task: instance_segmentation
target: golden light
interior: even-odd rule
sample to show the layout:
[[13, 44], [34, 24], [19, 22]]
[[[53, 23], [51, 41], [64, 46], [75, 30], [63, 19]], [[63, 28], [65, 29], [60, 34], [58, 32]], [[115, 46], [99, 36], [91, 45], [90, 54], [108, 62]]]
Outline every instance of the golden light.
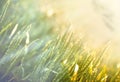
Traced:
[[114, 57], [115, 58], [119, 58], [120, 48], [120, 27], [119, 29], [120, 25], [120, 4], [119, 6], [120, 0], [59, 0], [61, 1], [55, 0], [57, 1], [47, 0], [49, 1], [45, 0], [46, 1], [41, 0], [40, 3], [40, 5], [41, 3], [43, 8], [41, 8], [42, 10], [46, 12], [47, 16], [50, 17], [55, 13], [57, 12], [59, 23], [64, 21], [65, 24], [68, 24], [68, 21], [72, 26], [72, 31], [78, 36], [78, 40], [80, 35], [81, 37], [81, 33], [85, 38], [87, 43], [88, 43], [87, 47], [93, 48], [97, 48], [104, 45], [110, 41], [111, 41], [111, 45], [110, 43], [111, 47], [112, 45], [111, 54], [115, 54]]
[[79, 69], [79, 65], [77, 63], [75, 66], [74, 72], [76, 75]]
[[117, 68], [120, 68], [120, 62], [118, 65], [117, 63]]
[[49, 17], [53, 16], [54, 12], [54, 10], [51, 6], [45, 5], [40, 8], [41, 12], [46, 13], [47, 16]]
[[50, 17], [54, 14], [54, 10], [52, 8], [47, 11], [47, 16]]
[[66, 58], [63, 62], [63, 64], [66, 64], [67, 63], [67, 59]]
[[[120, 4], [119, 6], [120, 0], [69, 0], [61, 0], [59, 1], [49, 1], [50, 5], [57, 10], [63, 12], [61, 15], [64, 16], [62, 17], [66, 19], [69, 20], [65, 22], [70, 22], [72, 26], [72, 30], [79, 36], [81, 36], [81, 34], [85, 35], [85, 37], [87, 37], [88, 46], [94, 48], [96, 48], [107, 43], [107, 42], [111, 41], [112, 51], [113, 53], [110, 54], [117, 54], [113, 57], [118, 58], [119, 56], [120, 50], [119, 52], [120, 46], [120, 27], [119, 29], [120, 25]], [[49, 11], [50, 15], [54, 12], [52, 11], [53, 10]]]

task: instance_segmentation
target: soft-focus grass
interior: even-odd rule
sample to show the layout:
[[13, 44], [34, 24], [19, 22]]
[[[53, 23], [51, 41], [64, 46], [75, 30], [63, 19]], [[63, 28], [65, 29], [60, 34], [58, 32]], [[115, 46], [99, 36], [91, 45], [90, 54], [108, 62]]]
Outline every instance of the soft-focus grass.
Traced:
[[118, 82], [120, 81], [119, 70], [119, 66], [118, 68], [113, 65], [117, 65], [115, 64], [111, 64], [111, 68], [107, 67], [110, 65], [105, 64], [104, 60], [107, 59], [108, 54], [106, 52], [107, 47], [103, 47], [102, 49], [90, 50], [85, 49], [84, 41], [75, 39], [73, 34], [68, 31], [65, 31], [62, 35], [58, 34], [60, 33], [53, 30], [57, 28], [56, 20], [55, 22], [56, 17], [54, 16], [49, 18], [46, 14], [39, 11], [35, 10], [35, 4], [31, 1], [33, 0], [28, 1], [24, 1], [22, 0], [17, 2], [16, 0], [1, 0], [0, 3], [1, 4], [0, 19], [0, 82]]

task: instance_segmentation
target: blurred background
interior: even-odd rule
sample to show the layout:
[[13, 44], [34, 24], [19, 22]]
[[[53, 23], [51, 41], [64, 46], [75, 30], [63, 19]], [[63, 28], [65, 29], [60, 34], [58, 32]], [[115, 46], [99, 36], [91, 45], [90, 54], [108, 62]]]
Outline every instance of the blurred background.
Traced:
[[57, 0], [52, 1], [50, 0], [41, 0], [39, 4], [41, 5], [41, 10], [48, 9], [48, 14], [57, 13], [59, 21], [61, 22], [66, 21], [64, 22], [70, 23], [70, 26], [77, 36], [81, 36], [81, 34], [87, 37], [88, 46], [92, 48], [100, 47], [101, 46], [107, 44], [105, 43], [110, 43], [111, 47], [112, 54], [115, 58], [120, 57], [119, 53], [120, 53], [120, 17], [120, 0], [59, 0], [61, 1]]
[[[5, 78], [0, 79], [1, 82], [6, 82], [6, 78], [15, 76], [17, 78], [13, 78], [13, 82], [17, 82], [16, 79], [20, 80], [22, 79], [26, 81], [17, 81], [19, 82], [38, 82], [38, 78], [40, 81], [42, 76], [44, 80], [49, 80], [49, 78], [45, 78], [46, 76], [51, 78], [54, 70], [58, 70], [60, 63], [65, 59], [67, 63], [66, 58], [70, 56], [74, 56], [79, 59], [77, 55], [81, 55], [84, 54], [85, 62], [83, 60], [83, 63], [86, 68], [86, 62], [89, 62], [89, 67], [93, 69], [92, 64], [95, 60], [95, 67], [99, 61], [102, 57], [101, 55], [104, 51], [100, 53], [100, 52], [97, 53], [97, 49], [99, 50], [104, 48], [107, 43], [110, 47], [107, 54], [103, 59], [102, 63], [107, 63], [109, 68], [108, 71], [111, 72], [109, 76], [114, 78], [112, 73], [110, 70], [114, 70], [116, 75], [117, 71], [120, 67], [119, 62], [114, 62], [111, 60], [119, 61], [120, 45], [120, 18], [119, 14], [120, 6], [120, 0], [64, 0], [10, 0], [0, 0], [0, 40], [0, 78], [5, 74]], [[73, 40], [69, 40], [71, 36], [66, 34], [65, 36], [59, 37], [57, 36], [66, 32], [66, 29], [73, 32]], [[90, 61], [87, 61], [86, 59], [89, 59], [89, 54], [93, 55], [92, 60], [90, 57]], [[72, 62], [70, 57], [71, 64], [78, 61], [72, 57], [73, 61]], [[86, 52], [81, 54], [80, 48], [84, 52]], [[98, 55], [94, 59], [94, 54]], [[81, 47], [79, 46], [85, 45], [86, 46]], [[102, 73], [102, 70], [98, 75]], [[58, 74], [55, 71], [54, 74]], [[111, 62], [116, 64], [111, 64]], [[79, 44], [79, 40], [81, 41]], [[103, 71], [107, 69], [103, 69]], [[105, 77], [106, 79], [106, 72]]]
[[[120, 4], [119, 6], [120, 0], [74, 0], [53, 0], [55, 1], [49, 0], [25, 0], [27, 1], [21, 0], [11, 0], [11, 4], [9, 5], [7, 13], [2, 22], [2, 25], [5, 26], [5, 24], [11, 22], [9, 21], [14, 21], [13, 27], [16, 24], [18, 24], [18, 28], [20, 29], [25, 25], [29, 25], [35, 28], [31, 30], [35, 32], [31, 32], [31, 40], [33, 40], [36, 38], [44, 38], [48, 39], [52, 37], [50, 36], [54, 36], [60, 32], [64, 31], [65, 28], [71, 28], [72, 31], [74, 31], [74, 35], [76, 35], [76, 38], [79, 39], [79, 37], [84, 37], [88, 47], [93, 48], [97, 48], [104, 45], [108, 43], [110, 43], [111, 48], [111, 52], [112, 54], [115, 58], [119, 58], [120, 48], [120, 11]], [[2, 4], [10, 0], [1, 0], [1, 10], [2, 8]], [[17, 16], [16, 16], [12, 14], [17, 14]]]

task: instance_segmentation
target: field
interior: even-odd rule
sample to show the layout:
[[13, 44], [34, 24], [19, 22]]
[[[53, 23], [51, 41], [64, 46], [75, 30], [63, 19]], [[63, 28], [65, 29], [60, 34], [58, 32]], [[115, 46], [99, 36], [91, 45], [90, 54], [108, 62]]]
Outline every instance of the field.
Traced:
[[[86, 0], [81, 3], [77, 3], [72, 2], [68, 3], [69, 1], [64, 2], [63, 0], [60, 1], [56, 0], [52, 2], [52, 0], [0, 0], [0, 82], [120, 82], [120, 76], [119, 45], [119, 36], [118, 31], [113, 31], [115, 26], [111, 26], [111, 22], [103, 23], [102, 19], [92, 12], [91, 7], [88, 2], [86, 4]], [[80, 11], [78, 12], [79, 7], [77, 10], [78, 5], [81, 5]], [[83, 11], [84, 7], [89, 10]], [[116, 28], [119, 26], [115, 22]], [[75, 0], [78, 1], [83, 1], [81, 0]], [[115, 34], [115, 37], [112, 35]], [[109, 16], [103, 15], [107, 17]], [[109, 18], [105, 18], [106, 20]], [[73, 11], [71, 11], [74, 10], [74, 14]], [[99, 8], [98, 4], [97, 5]]]

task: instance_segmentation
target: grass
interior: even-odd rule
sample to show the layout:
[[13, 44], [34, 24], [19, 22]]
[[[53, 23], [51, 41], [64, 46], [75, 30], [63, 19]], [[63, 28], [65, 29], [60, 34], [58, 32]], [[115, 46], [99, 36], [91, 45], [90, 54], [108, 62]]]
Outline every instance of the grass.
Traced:
[[[58, 34], [61, 32], [54, 31], [56, 24], [55, 20], [52, 20], [56, 18], [55, 16], [51, 17], [52, 18], [47, 17], [45, 13], [41, 13], [36, 10], [33, 8], [29, 10], [28, 5], [32, 4], [32, 8], [34, 5], [31, 0], [26, 3], [23, 1], [17, 1], [21, 3], [18, 3], [13, 1], [8, 0], [4, 1], [5, 0], [1, 1], [0, 2], [5, 4], [0, 7], [2, 8], [0, 12], [1, 13], [0, 24], [0, 82], [119, 82], [120, 80], [120, 72], [119, 67], [113, 67], [109, 68], [108, 65], [103, 62], [107, 57], [108, 56], [107, 51], [106, 52], [107, 47], [102, 47], [101, 49], [91, 50], [87, 50], [83, 40], [82, 39], [78, 40], [74, 39], [74, 34], [68, 31], [66, 31], [62, 34]], [[23, 12], [21, 12], [22, 9], [28, 13], [24, 12], [24, 16], [20, 17]], [[32, 10], [33, 14], [29, 14]], [[27, 6], [26, 8], [24, 5], [25, 3]], [[12, 11], [13, 9], [13, 13], [9, 13]], [[22, 8], [19, 7], [22, 5]]]

